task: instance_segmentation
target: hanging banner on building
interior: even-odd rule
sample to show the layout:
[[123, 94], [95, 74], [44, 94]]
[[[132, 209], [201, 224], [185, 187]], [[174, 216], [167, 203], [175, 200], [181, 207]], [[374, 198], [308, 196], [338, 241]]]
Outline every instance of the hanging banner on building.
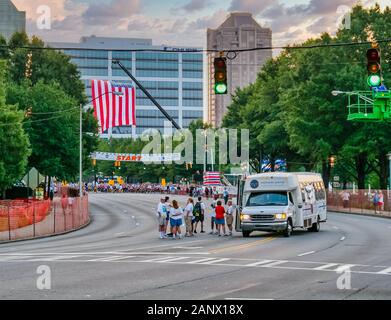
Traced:
[[132, 162], [141, 162], [145, 163], [152, 162], [172, 162], [181, 160], [181, 153], [165, 154], [123, 154], [113, 153], [101, 152], [97, 152], [93, 154], [92, 153], [91, 158], [101, 161], [109, 161]]

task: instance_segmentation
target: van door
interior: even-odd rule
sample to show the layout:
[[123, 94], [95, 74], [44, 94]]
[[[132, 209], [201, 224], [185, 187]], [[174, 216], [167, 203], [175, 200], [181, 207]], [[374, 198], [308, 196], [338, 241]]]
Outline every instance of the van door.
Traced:
[[240, 179], [238, 183], [237, 196], [236, 214], [235, 225], [235, 229], [237, 232], [241, 232], [242, 230], [241, 225], [241, 221], [240, 217], [243, 207], [243, 193], [245, 184], [245, 180]]

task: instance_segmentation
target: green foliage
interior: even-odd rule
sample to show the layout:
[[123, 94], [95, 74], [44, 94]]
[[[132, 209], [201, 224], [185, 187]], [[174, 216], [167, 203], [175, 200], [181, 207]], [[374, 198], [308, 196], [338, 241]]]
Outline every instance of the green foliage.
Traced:
[[[293, 164], [302, 162], [309, 171], [321, 166], [326, 185], [333, 171], [329, 164], [329, 156], [337, 156], [337, 167], [335, 171], [347, 181], [357, 181], [360, 188], [364, 188], [368, 174], [372, 172], [377, 173], [382, 189], [387, 187], [388, 165], [386, 155], [391, 149], [390, 139], [391, 127], [385, 124], [370, 124], [352, 123], [347, 121], [346, 96], [335, 97], [330, 93], [334, 90], [348, 91], [367, 90], [366, 52], [368, 46], [353, 46], [327, 47], [308, 49], [298, 49], [294, 47], [285, 50], [276, 58], [269, 61], [260, 72], [256, 83], [237, 92], [223, 122], [223, 126], [250, 129], [252, 163], [257, 163], [258, 153], [272, 161], [279, 158], [287, 159], [289, 169], [298, 169]], [[351, 18], [352, 24], [351, 29], [340, 29], [334, 38], [326, 33], [315, 39], [309, 39], [301, 46], [322, 45], [391, 38], [391, 30], [383, 26], [391, 22], [391, 12], [388, 7], [383, 13], [377, 5], [370, 9], [365, 9], [359, 5], [354, 7]], [[384, 78], [390, 82], [391, 76], [391, 47], [387, 44], [381, 44]]]
[[7, 105], [5, 102], [5, 61], [0, 60], [0, 155], [0, 198], [6, 189], [16, 182], [26, 173], [27, 161], [30, 151], [28, 138], [23, 129], [23, 120], [24, 116], [23, 112], [18, 111], [15, 106]]

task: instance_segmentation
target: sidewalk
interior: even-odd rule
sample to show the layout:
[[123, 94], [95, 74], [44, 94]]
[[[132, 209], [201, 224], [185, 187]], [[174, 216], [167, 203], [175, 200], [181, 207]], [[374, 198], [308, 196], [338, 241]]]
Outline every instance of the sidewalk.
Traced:
[[387, 218], [391, 218], [391, 212], [385, 211], [378, 212], [380, 211], [375, 212], [375, 210], [364, 209], [356, 208], [345, 208], [338, 206], [328, 206], [328, 211], [331, 212], [338, 212], [342, 213], [362, 215], [369, 216], [382, 217]]

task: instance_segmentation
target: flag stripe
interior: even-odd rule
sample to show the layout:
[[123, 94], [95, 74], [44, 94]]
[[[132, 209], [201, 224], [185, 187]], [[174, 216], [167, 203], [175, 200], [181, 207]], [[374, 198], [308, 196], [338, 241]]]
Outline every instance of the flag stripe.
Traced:
[[101, 111], [101, 125], [103, 129], [105, 126], [105, 118], [104, 113], [102, 109], [103, 102], [102, 95], [102, 90], [101, 83], [102, 82], [98, 81], [98, 98]]
[[133, 88], [131, 89], [132, 95], [132, 125], [135, 126], [136, 126], [136, 113], [135, 109], [136, 105], [136, 92], [135, 88]]

